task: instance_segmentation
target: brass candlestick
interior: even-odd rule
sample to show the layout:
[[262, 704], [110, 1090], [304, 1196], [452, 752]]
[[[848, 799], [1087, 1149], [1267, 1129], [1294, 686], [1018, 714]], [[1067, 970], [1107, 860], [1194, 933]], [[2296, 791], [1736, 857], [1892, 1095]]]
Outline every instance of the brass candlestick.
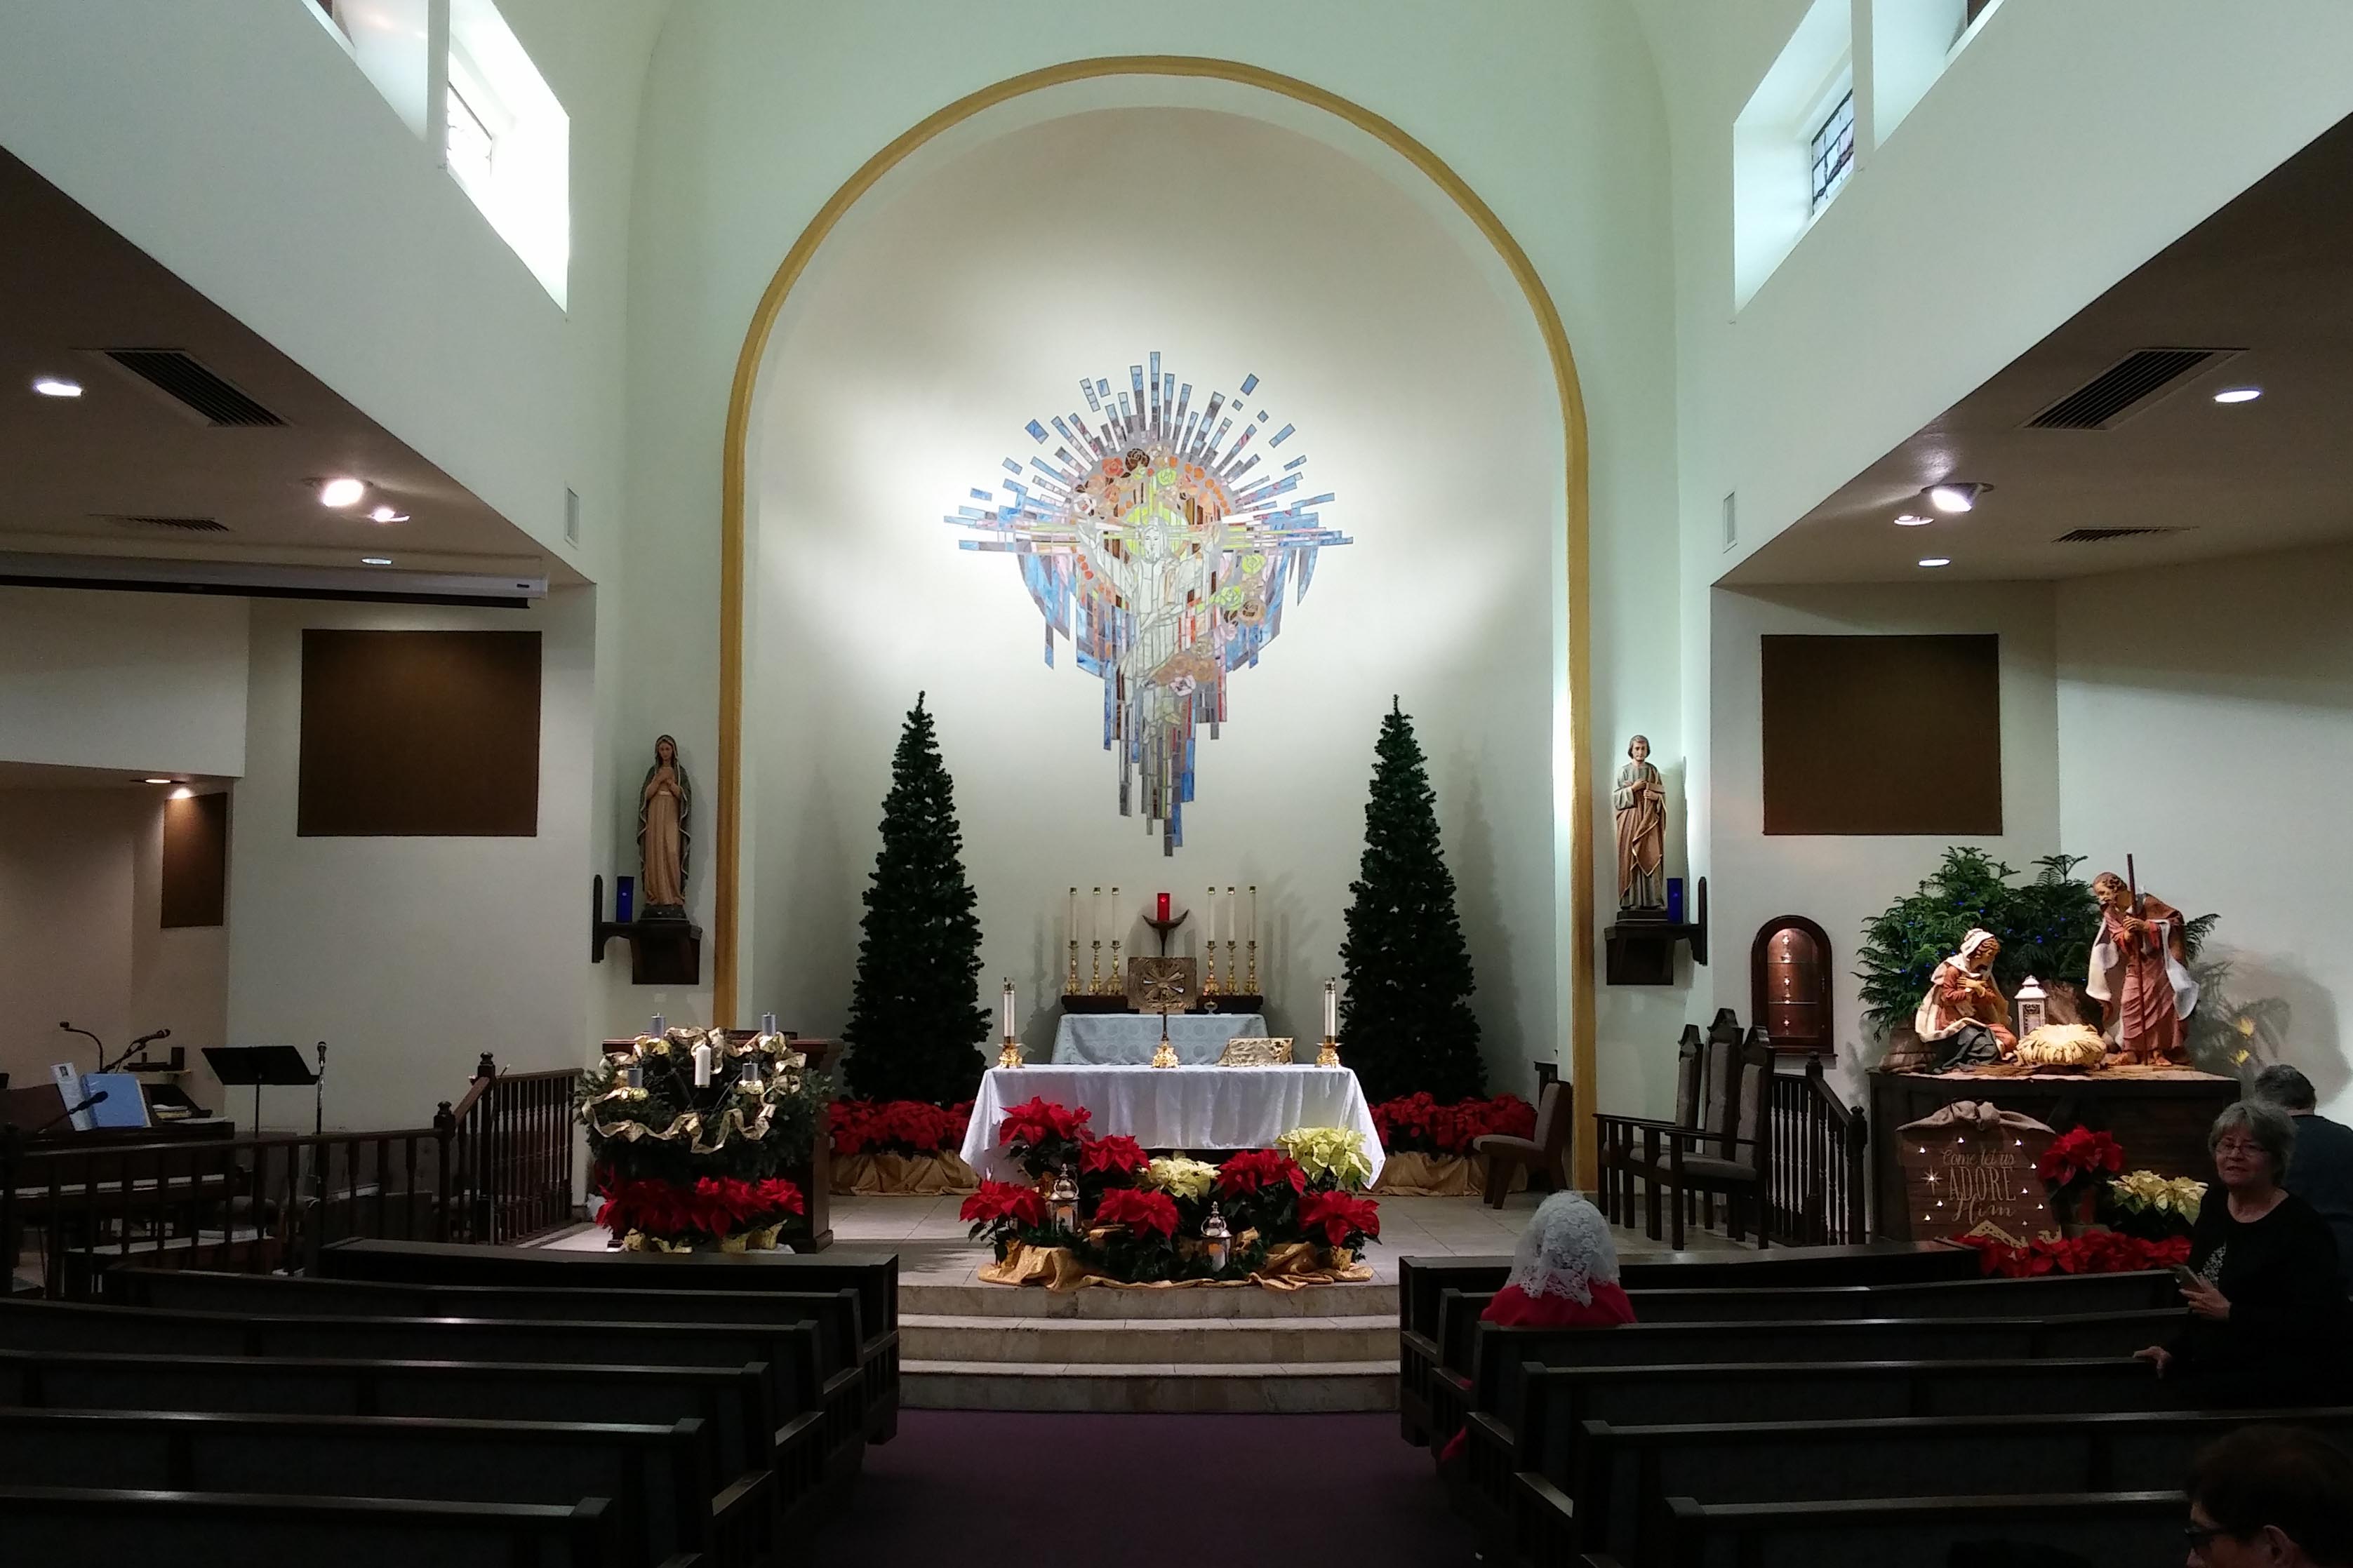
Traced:
[[1248, 954], [1248, 970], [1245, 989], [1245, 994], [1259, 994], [1258, 959], [1258, 943], [1254, 938], [1247, 943]]
[[1106, 994], [1122, 994], [1124, 988], [1121, 957], [1122, 940], [1114, 938], [1112, 942], [1111, 967], [1103, 987]]
[[1091, 958], [1089, 992], [1099, 993], [1102, 988], [1101, 952], [1102, 943], [1100, 938], [1092, 940], [1092, 952]]
[[1065, 994], [1076, 994], [1079, 990], [1079, 941], [1074, 937], [1070, 940], [1067, 974]]
[[1168, 1010], [1164, 1005], [1160, 1010], [1162, 1028], [1160, 1040], [1150, 1064], [1153, 1068], [1174, 1068], [1179, 1064], [1167, 1033]]
[[1227, 952], [1227, 973], [1229, 984], [1235, 995], [1249, 995], [1248, 988], [1239, 986], [1234, 984], [1240, 972], [1236, 958], [1237, 942], [1229, 937], [1226, 942]]

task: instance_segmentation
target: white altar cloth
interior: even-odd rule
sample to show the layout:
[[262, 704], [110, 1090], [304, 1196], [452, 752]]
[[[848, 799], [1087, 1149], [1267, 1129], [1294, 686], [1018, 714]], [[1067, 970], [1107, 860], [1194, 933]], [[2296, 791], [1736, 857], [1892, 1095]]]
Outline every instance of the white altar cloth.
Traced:
[[989, 1069], [983, 1079], [960, 1154], [984, 1178], [1020, 1181], [1026, 1176], [994, 1142], [1005, 1110], [1035, 1098], [1091, 1111], [1090, 1128], [1099, 1134], [1127, 1133], [1149, 1149], [1184, 1151], [1192, 1154], [1271, 1146], [1279, 1135], [1301, 1126], [1337, 1126], [1361, 1131], [1376, 1181], [1386, 1157], [1363, 1092], [1353, 1070], [1309, 1064], [1250, 1068], [1194, 1066], [1160, 1069], [1136, 1066], [1048, 1065]]
[[[1050, 1061], [1060, 1065], [1149, 1065], [1161, 1037], [1161, 1017], [1156, 1014], [1065, 1014], [1059, 1019]], [[1167, 1019], [1168, 1037], [1181, 1065], [1214, 1065], [1231, 1038], [1265, 1037], [1267, 1029], [1262, 1015], [1173, 1014]]]

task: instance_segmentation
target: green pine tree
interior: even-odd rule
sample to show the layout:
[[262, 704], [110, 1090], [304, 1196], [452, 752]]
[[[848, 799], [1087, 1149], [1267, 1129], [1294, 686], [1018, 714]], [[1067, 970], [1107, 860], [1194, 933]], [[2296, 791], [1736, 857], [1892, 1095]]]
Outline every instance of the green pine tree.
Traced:
[[1443, 858], [1431, 787], [1412, 727], [1393, 699], [1392, 713], [1383, 719], [1366, 820], [1366, 845], [1341, 948], [1345, 990], [1339, 1015], [1343, 1056], [1374, 1102], [1424, 1089], [1443, 1103], [1485, 1093], [1479, 1025], [1469, 1003], [1475, 979], [1455, 907], [1455, 884]]
[[944, 1105], [973, 1098], [984, 1065], [979, 1050], [991, 1017], [979, 1000], [980, 927], [975, 910], [976, 900], [961, 863], [961, 838], [950, 779], [936, 744], [934, 727], [920, 693], [896, 750], [881, 826], [881, 847], [866, 893], [860, 956], [845, 1042], [850, 1047], [844, 1068], [851, 1092], [863, 1099], [919, 1100]]

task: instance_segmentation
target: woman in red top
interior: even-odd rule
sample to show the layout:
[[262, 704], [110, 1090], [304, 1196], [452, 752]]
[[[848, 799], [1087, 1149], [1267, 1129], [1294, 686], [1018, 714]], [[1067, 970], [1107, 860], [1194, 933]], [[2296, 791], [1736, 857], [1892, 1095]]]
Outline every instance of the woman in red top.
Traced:
[[[1517, 1243], [1513, 1268], [1505, 1284], [1482, 1313], [1482, 1321], [1514, 1327], [1560, 1328], [1607, 1328], [1635, 1321], [1632, 1305], [1619, 1283], [1620, 1267], [1608, 1224], [1599, 1211], [1579, 1194], [1560, 1192], [1545, 1199]], [[1457, 1432], [1441, 1455], [1441, 1462], [1454, 1460], [1466, 1446], [1466, 1435]]]

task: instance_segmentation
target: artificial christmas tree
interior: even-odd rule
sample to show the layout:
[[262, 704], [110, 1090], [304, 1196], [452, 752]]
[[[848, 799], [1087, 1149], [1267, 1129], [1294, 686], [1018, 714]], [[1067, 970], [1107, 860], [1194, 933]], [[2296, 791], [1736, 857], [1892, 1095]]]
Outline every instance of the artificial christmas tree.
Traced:
[[849, 1050], [844, 1068], [853, 1095], [860, 1099], [949, 1104], [972, 1099], [984, 1066], [979, 1051], [990, 1017], [979, 1003], [980, 935], [974, 892], [965, 876], [951, 779], [936, 745], [934, 723], [919, 695], [896, 750], [881, 827], [882, 841], [868, 891], [850, 1016], [843, 1035]]
[[1392, 712], [1383, 719], [1366, 820], [1366, 845], [1341, 948], [1346, 991], [1340, 1008], [1342, 1059], [1356, 1072], [1368, 1100], [1377, 1102], [1419, 1090], [1445, 1103], [1484, 1094], [1479, 1025], [1468, 1003], [1475, 980], [1455, 908], [1455, 883], [1443, 860], [1431, 787], [1411, 725], [1393, 700]]

